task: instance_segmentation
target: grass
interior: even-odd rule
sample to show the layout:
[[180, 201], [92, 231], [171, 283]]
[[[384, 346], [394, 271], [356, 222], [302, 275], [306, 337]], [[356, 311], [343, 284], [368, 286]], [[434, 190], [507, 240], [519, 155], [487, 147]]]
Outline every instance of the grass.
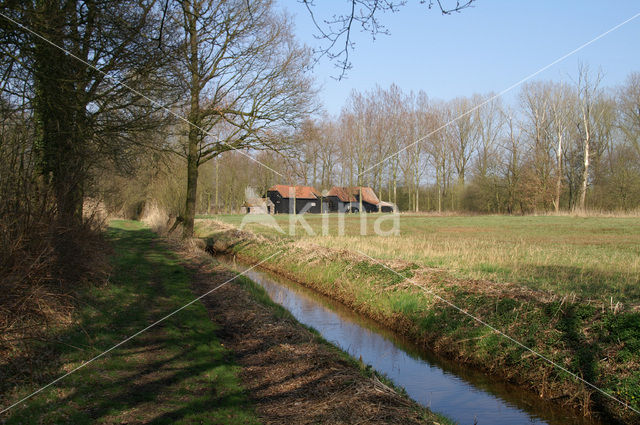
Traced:
[[[375, 215], [369, 216], [368, 235], [361, 236], [359, 216], [348, 216], [345, 220], [345, 235], [338, 236], [338, 218], [334, 215], [329, 216], [329, 235], [322, 236], [322, 216], [306, 214], [305, 219], [316, 235], [308, 236], [299, 223], [296, 227], [296, 236], [283, 236], [272, 227], [253, 223], [244, 228], [269, 237], [316, 244], [335, 249], [359, 250], [375, 258], [386, 260], [399, 259], [425, 266], [441, 268], [458, 278], [484, 279], [496, 282], [510, 282], [523, 285], [529, 288], [550, 291], [560, 295], [576, 294], [580, 297], [635, 304], [640, 303], [640, 219], [629, 217], [514, 216], [481, 216], [447, 217], [401, 215], [400, 220], [400, 235], [391, 237], [377, 236], [372, 232]], [[221, 215], [211, 217], [236, 226], [240, 225], [244, 215]], [[278, 215], [273, 217], [285, 232], [289, 229], [287, 215]], [[207, 231], [202, 227], [202, 235]]]
[[[237, 377], [238, 370], [229, 353], [217, 340], [215, 327], [201, 303], [195, 303], [154, 327], [50, 387], [10, 411], [5, 419], [7, 424], [42, 423], [48, 424], [67, 423], [81, 424], [142, 422], [157, 424], [215, 423], [236, 424], [253, 424], [258, 422]], [[75, 326], [53, 331], [49, 342], [42, 343], [41, 350], [55, 350], [57, 361], [43, 365], [37, 381], [18, 387], [4, 398], [9, 402], [21, 398], [192, 300], [194, 296], [190, 289], [190, 276], [174, 255], [154, 242], [152, 232], [139, 223], [115, 221], [107, 233], [114, 246], [113, 273], [107, 286], [83, 288]]]

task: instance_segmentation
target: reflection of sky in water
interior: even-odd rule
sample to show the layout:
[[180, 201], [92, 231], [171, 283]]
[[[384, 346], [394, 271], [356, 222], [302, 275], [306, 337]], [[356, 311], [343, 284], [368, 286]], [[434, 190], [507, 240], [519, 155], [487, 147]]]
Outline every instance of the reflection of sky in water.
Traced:
[[531, 424], [571, 424], [588, 423], [576, 417], [557, 417], [558, 411], [545, 416], [545, 421], [490, 393], [474, 386], [457, 376], [418, 358], [413, 358], [387, 338], [356, 323], [347, 317], [343, 317], [316, 300], [307, 290], [293, 288], [283, 284], [277, 283], [264, 273], [255, 271], [248, 271], [247, 276], [263, 286], [273, 300], [287, 309], [301, 322], [316, 329], [325, 339], [335, 344], [356, 358], [361, 357], [364, 363], [369, 364], [376, 370], [385, 374], [394, 382], [404, 388], [413, 399], [437, 412], [441, 413], [463, 425], [473, 424], [475, 419], [479, 425], [490, 424], [498, 425]]

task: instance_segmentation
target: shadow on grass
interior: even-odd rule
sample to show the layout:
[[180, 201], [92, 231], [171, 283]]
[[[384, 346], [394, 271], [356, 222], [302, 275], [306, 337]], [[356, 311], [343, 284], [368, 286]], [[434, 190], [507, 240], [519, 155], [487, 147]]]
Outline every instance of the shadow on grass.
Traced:
[[[237, 378], [237, 367], [215, 336], [216, 328], [200, 303], [195, 303], [69, 376], [8, 412], [5, 423], [155, 423], [257, 423]], [[78, 325], [55, 334], [55, 340], [63, 342], [42, 349], [55, 350], [55, 361], [43, 367], [38, 379], [16, 391], [23, 397], [118, 343], [195, 298], [189, 287], [189, 275], [174, 256], [153, 243], [153, 233], [138, 224], [130, 222], [116, 222], [109, 232], [116, 253], [113, 259], [114, 272], [108, 285], [83, 291], [78, 312]], [[72, 347], [88, 347], [83, 350]]]

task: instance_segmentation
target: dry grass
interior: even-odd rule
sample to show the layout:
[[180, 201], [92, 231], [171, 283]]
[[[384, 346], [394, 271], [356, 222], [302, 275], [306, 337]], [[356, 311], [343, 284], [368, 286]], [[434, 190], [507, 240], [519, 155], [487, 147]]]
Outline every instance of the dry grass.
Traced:
[[166, 211], [159, 206], [157, 202], [153, 201], [146, 203], [140, 218], [141, 221], [151, 228], [152, 231], [160, 235], [166, 235], [170, 225], [171, 225], [171, 217]]
[[[62, 229], [57, 225], [54, 205], [50, 193], [36, 185], [23, 184], [15, 186], [21, 192], [17, 194], [6, 186], [0, 187], [0, 305], [0, 392], [17, 382], [29, 382], [36, 378], [42, 364], [46, 364], [53, 354], [48, 351], [38, 350], [38, 345], [49, 340], [53, 328], [64, 328], [71, 324], [76, 301], [74, 296], [81, 285], [103, 283], [108, 275], [107, 252], [101, 233], [104, 223], [100, 216], [99, 209], [88, 208], [85, 225], [72, 229]], [[62, 248], [72, 246], [72, 250], [60, 256]]]
[[[623, 303], [640, 306], [640, 221], [631, 216], [591, 216], [587, 217], [569, 216], [434, 216], [404, 214], [400, 218], [400, 236], [378, 236], [372, 231], [375, 215], [371, 215], [367, 235], [360, 235], [360, 224], [358, 216], [350, 216], [345, 219], [345, 235], [339, 236], [337, 218], [329, 216], [329, 236], [321, 236], [322, 217], [309, 215], [304, 218], [317, 235], [308, 236], [299, 225], [294, 237], [284, 237], [271, 228], [257, 224], [248, 224], [248, 230], [276, 239], [286, 238], [339, 250], [359, 250], [373, 257], [391, 261], [397, 259], [429, 267], [443, 269], [459, 278], [489, 280], [500, 283], [513, 283], [537, 290], [549, 291], [562, 296], [576, 294], [582, 297]], [[216, 217], [228, 225], [239, 225], [243, 216], [229, 215]], [[281, 228], [288, 228], [287, 215], [274, 216]], [[208, 234], [204, 219], [199, 227], [201, 236]]]

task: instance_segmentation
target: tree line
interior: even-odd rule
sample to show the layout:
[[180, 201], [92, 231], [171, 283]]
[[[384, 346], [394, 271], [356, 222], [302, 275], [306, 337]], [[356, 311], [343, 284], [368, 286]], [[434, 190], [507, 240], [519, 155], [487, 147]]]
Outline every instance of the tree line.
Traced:
[[[333, 186], [372, 186], [381, 199], [396, 203], [402, 211], [463, 211], [518, 214], [586, 210], [628, 211], [637, 209], [640, 204], [640, 73], [631, 73], [624, 83], [616, 87], [602, 87], [600, 74], [583, 65], [579, 69], [574, 82], [533, 81], [522, 85], [514, 101], [507, 104], [494, 94], [476, 95], [444, 101], [431, 99], [424, 91], [405, 93], [396, 84], [386, 88], [377, 87], [365, 92], [352, 92], [338, 117], [325, 116], [306, 121], [295, 134], [287, 156], [279, 157], [271, 152], [260, 153], [257, 157], [280, 175], [231, 153], [207, 174], [206, 193], [219, 194], [217, 207], [236, 211], [243, 202], [244, 187], [251, 186], [262, 194], [274, 183], [308, 185], [324, 191]], [[209, 197], [200, 201], [199, 211], [212, 211]]]

